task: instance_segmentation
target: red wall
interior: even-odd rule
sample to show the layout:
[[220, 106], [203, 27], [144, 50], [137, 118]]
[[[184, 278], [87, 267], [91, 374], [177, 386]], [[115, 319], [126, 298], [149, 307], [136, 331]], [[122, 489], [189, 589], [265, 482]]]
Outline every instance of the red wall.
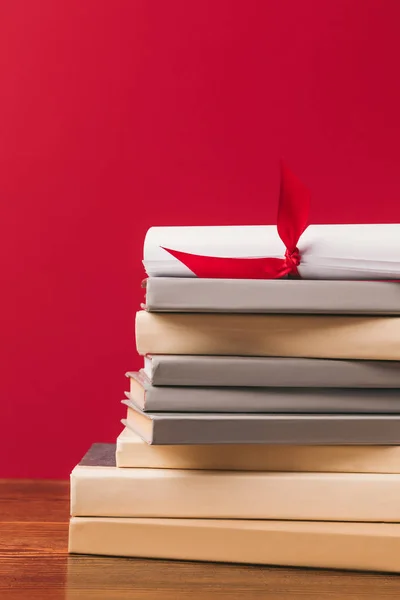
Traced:
[[280, 156], [307, 183], [313, 192], [312, 222], [400, 222], [400, 87], [398, 73], [400, 3], [396, 0], [157, 0], [71, 0], [67, 2], [10, 0], [0, 5], [0, 270], [1, 276], [0, 477], [65, 477], [93, 441], [113, 441], [121, 428], [119, 421], [124, 412], [119, 404], [125, 386], [124, 371], [141, 364], [134, 349], [133, 316], [141, 300], [141, 253], [144, 234], [149, 225], [273, 223], [275, 219]]

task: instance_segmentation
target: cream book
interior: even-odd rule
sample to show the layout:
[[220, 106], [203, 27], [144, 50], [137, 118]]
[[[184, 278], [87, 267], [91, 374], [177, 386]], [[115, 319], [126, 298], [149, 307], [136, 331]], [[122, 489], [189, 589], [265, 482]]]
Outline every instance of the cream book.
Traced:
[[186, 446], [182, 445], [159, 446], [149, 445], [131, 430], [125, 428], [117, 438], [116, 449], [116, 463], [117, 467], [167, 469], [189, 469], [243, 471], [313, 472], [387, 473], [400, 473], [400, 446], [311, 446], [237, 445], [233, 444], [219, 445], [214, 444]]
[[182, 560], [260, 564], [316, 568], [395, 572], [400, 572], [400, 524], [386, 523], [369, 523], [337, 522], [233, 520], [138, 518], [95, 518], [75, 517], [70, 520], [69, 537], [69, 553]]
[[258, 356], [383, 360], [400, 360], [400, 317], [394, 317], [273, 315], [251, 314], [244, 315], [232, 314], [150, 313], [146, 311], [139, 311], [136, 316], [136, 343], [139, 354], [168, 354]]
[[115, 447], [107, 445], [101, 452], [90, 452], [71, 473], [71, 516], [94, 517], [197, 518], [206, 519], [257, 519], [290, 520], [376, 522], [400, 522], [400, 475], [394, 474], [306, 473], [275, 473], [269, 472], [151, 469], [136, 468], [122, 469], [115, 467]]

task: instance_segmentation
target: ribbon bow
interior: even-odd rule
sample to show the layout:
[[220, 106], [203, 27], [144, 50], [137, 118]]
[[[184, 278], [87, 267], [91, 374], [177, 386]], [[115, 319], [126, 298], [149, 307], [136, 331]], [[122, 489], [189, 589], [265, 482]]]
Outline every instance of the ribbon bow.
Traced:
[[277, 279], [289, 275], [299, 277], [298, 268], [301, 261], [301, 256], [297, 246], [298, 240], [307, 227], [310, 203], [310, 195], [308, 190], [287, 167], [284, 163], [281, 163], [281, 176], [277, 226], [278, 233], [286, 248], [284, 258], [263, 257], [259, 258], [214, 257], [198, 255], [179, 251], [168, 248], [163, 248], [190, 269], [198, 278], [260, 279]]

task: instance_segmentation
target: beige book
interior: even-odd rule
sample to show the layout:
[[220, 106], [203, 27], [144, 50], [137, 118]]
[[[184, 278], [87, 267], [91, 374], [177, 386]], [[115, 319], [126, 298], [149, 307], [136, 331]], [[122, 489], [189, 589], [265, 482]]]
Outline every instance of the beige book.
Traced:
[[400, 524], [384, 523], [363, 523], [279, 521], [217, 520], [142, 518], [89, 518], [80, 517], [71, 519], [69, 533], [69, 553], [185, 560], [261, 564], [302, 567], [395, 572], [400, 572]]
[[152, 469], [135, 468], [123, 469], [112, 466], [115, 456], [115, 446], [110, 445], [96, 445], [73, 471], [71, 475], [71, 515], [91, 517], [119, 517], [245, 519], [387, 522], [400, 522], [400, 475], [389, 474], [311, 473], [274, 473], [270, 472]]
[[224, 470], [241, 471], [307, 472], [391, 473], [400, 473], [400, 446], [285, 446], [242, 444], [177, 446], [161, 446], [149, 445], [131, 430], [125, 428], [117, 438], [116, 451], [116, 463], [118, 467], [142, 468]]
[[400, 317], [336, 316], [315, 316], [246, 314], [199, 314], [151, 313], [139, 310], [136, 317], [136, 340], [138, 352], [143, 355], [150, 354], [167, 354], [263, 356], [396, 360], [400, 360]]

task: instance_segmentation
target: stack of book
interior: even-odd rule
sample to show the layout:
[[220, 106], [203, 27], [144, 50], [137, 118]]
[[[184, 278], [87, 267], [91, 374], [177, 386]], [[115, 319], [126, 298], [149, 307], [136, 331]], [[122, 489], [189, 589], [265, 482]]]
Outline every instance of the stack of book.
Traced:
[[[145, 265], [149, 278], [145, 281], [146, 301], [136, 318], [136, 350], [145, 357], [142, 371], [128, 373], [129, 389], [123, 402], [128, 407], [123, 431], [114, 444], [95, 444], [71, 474], [70, 551], [76, 553], [386, 571], [400, 571], [400, 338], [400, 284], [387, 281], [234, 279], [191, 277], [185, 266], [164, 251], [164, 260], [146, 258]], [[153, 230], [146, 240], [148, 258], [157, 239], [157, 251], [169, 244], [158, 243], [163, 232]]]

